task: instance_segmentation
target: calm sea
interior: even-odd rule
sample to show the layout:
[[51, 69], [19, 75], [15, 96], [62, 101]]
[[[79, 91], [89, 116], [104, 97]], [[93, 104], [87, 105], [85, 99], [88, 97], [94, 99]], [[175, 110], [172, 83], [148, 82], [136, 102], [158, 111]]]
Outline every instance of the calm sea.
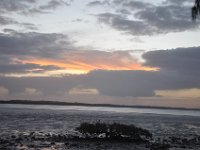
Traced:
[[169, 109], [140, 108], [110, 107], [104, 107], [70, 106], [44, 105], [32, 105], [10, 104], [0, 104], [0, 136], [5, 136], [18, 133], [25, 132], [30, 132], [34, 131], [46, 133], [53, 132], [58, 133], [73, 132], [73, 130], [83, 122], [94, 122], [99, 121], [111, 123], [116, 122], [127, 124], [133, 124], [145, 128], [149, 130], [156, 135], [177, 134], [189, 134], [187, 135], [196, 134], [200, 134], [200, 110], [191, 110]]
[[176, 109], [170, 109], [152, 108], [139, 108], [121, 107], [106, 107], [88, 106], [68, 106], [50, 105], [36, 105], [18, 104], [0, 104], [0, 109], [6, 108], [11, 109], [9, 108], [18, 109], [40, 109], [45, 110], [43, 109], [50, 110], [64, 110], [83, 111], [107, 112], [126, 113], [133, 113], [150, 114], [172, 115], [191, 116], [200, 116], [200, 110], [194, 110]]

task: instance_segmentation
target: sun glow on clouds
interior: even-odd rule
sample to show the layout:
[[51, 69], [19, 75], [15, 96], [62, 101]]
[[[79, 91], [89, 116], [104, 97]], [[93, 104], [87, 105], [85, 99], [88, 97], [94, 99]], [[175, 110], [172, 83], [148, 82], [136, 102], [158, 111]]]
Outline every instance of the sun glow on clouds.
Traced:
[[93, 70], [134, 70], [153, 71], [157, 71], [160, 69], [159, 68], [144, 66], [135, 58], [127, 51], [108, 52], [100, 51], [72, 51], [74, 52], [69, 51], [64, 54], [63, 55], [60, 59], [56, 59], [42, 58], [37, 59], [35, 58], [30, 58], [26, 60], [23, 60], [22, 63], [27, 64], [27, 63], [40, 65], [41, 66], [48, 66], [48, 65], [60, 67], [62, 69], [52, 71], [48, 71], [45, 73], [49, 75], [62, 74], [85, 74]]
[[87, 64], [83, 62], [73, 62], [69, 63], [56, 60], [51, 60], [46, 59], [42, 60], [34, 60], [24, 61], [24, 63], [28, 63], [37, 64], [43, 66], [50, 65], [54, 65], [65, 69], [64, 70], [59, 71], [64, 73], [79, 74], [84, 74], [89, 72], [93, 70], [136, 70], [153, 71], [157, 71], [158, 69], [159, 68], [155, 68], [143, 66], [142, 65], [138, 63], [132, 64], [126, 66], [126, 65], [119, 66], [114, 64], [103, 64], [105, 63], [99, 64]]
[[157, 96], [165, 97], [169, 97], [182, 98], [200, 98], [200, 89], [194, 88], [190, 89], [186, 89], [172, 90], [156, 90], [155, 92]]
[[100, 92], [96, 89], [88, 88], [90, 89], [86, 88], [88, 89], [82, 88], [75, 88], [71, 89], [68, 93], [71, 95], [98, 95], [99, 93]]

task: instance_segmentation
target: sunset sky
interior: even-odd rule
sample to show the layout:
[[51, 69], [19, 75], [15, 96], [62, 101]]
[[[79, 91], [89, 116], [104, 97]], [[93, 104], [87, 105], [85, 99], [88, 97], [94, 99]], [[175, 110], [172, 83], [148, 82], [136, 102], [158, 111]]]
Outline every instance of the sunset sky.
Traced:
[[192, 0], [97, 0], [0, 0], [0, 100], [16, 99], [39, 100], [53, 100], [69, 102], [96, 103], [104, 103], [126, 105], [137, 105], [156, 106], [200, 108], [200, 37], [199, 18], [194, 22], [191, 18], [191, 8], [195, 2]]

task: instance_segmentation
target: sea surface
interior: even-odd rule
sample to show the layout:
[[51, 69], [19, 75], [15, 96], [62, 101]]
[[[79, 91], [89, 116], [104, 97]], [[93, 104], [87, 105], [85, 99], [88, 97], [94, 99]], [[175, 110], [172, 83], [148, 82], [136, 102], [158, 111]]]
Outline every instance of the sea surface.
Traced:
[[116, 122], [128, 124], [133, 124], [146, 129], [150, 130], [153, 134], [157, 136], [176, 135], [189, 135], [196, 134], [200, 135], [200, 111], [198, 110], [165, 109], [143, 108], [108, 107], [80, 106], [66, 106], [44, 105], [38, 105], [4, 104], [0, 104], [0, 136], [6, 136], [10, 134], [21, 132], [30, 132], [34, 131], [41, 132], [61, 133], [68, 132], [73, 132], [73, 130], [83, 122], [94, 122], [98, 121], [111, 123]]

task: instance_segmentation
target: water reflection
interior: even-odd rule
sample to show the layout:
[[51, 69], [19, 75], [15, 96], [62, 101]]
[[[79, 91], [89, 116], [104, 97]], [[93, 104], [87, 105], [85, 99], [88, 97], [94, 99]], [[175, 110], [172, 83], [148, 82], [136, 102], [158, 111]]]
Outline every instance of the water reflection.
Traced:
[[121, 107], [106, 107], [88, 106], [64, 106], [46, 105], [34, 105], [16, 104], [0, 104], [0, 108], [2, 109], [5, 108], [10, 108], [23, 109], [21, 108], [28, 109], [39, 109], [58, 110], [68, 110], [87, 111], [91, 111], [106, 112], [110, 112], [129, 113], [139, 113], [156, 114], [163, 114], [172, 115], [191, 116], [200, 116], [200, 110], [192, 110], [174, 109], [169, 109], [151, 108], [139, 108]]

